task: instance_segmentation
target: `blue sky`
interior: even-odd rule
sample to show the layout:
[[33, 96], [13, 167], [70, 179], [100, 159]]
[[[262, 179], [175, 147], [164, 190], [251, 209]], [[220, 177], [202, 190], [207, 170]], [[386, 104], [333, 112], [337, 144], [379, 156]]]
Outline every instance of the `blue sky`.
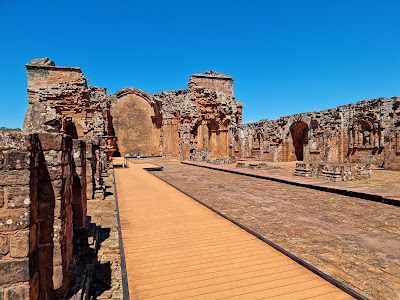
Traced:
[[164, 90], [186, 89], [189, 74], [215, 70], [235, 77], [235, 97], [244, 103], [243, 118], [245, 122], [275, 118], [296, 113], [325, 109], [365, 99], [400, 95], [400, 0], [335, 0], [227, 1], [223, 0], [181, 1], [91, 1], [60, 1], [0, 0], [0, 126], [21, 127], [27, 105], [25, 64], [34, 58], [47, 57], [55, 61], [56, 65], [81, 67], [90, 84], [105, 87], [112, 93], [125, 86], [132, 86], [154, 93]]

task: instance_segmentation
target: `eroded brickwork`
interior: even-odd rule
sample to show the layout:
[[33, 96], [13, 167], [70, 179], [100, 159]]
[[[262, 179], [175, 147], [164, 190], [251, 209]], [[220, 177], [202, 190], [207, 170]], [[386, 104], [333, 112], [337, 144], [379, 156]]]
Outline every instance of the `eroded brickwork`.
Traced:
[[232, 129], [232, 155], [236, 157], [254, 157], [271, 161], [306, 161], [329, 162], [371, 163], [378, 166], [382, 166], [388, 169], [400, 169], [400, 118], [400, 97], [367, 100], [323, 111], [299, 114], [280, 118], [274, 121], [266, 120], [238, 126]]
[[[31, 225], [30, 218], [30, 204], [31, 200], [29, 196], [30, 188], [30, 153], [29, 149], [31, 144], [29, 136], [21, 134], [0, 132], [0, 288], [0, 299], [6, 296], [16, 295], [10, 299], [29, 299], [30, 294], [38, 294], [38, 273], [34, 272], [30, 273], [30, 267], [29, 254], [35, 251], [37, 238], [36, 234], [30, 234], [35, 227]], [[33, 284], [30, 289], [30, 282]]]
[[229, 150], [230, 128], [241, 123], [242, 104], [235, 99], [233, 92], [233, 78], [220, 73], [211, 71], [204, 74], [195, 74], [190, 77], [188, 84], [188, 89], [160, 93], [153, 95], [135, 88], [125, 88], [110, 96], [112, 121], [118, 140], [118, 148], [121, 155], [162, 155], [179, 157], [183, 159], [191, 159], [200, 160], [218, 158], [230, 158]]
[[[86, 217], [86, 207], [83, 202], [76, 203], [73, 208], [74, 200], [73, 195], [82, 192], [73, 183], [73, 172], [85, 175], [85, 169], [76, 165], [73, 159], [72, 140], [70, 136], [54, 133], [25, 134], [21, 133], [0, 132], [0, 189], [1, 193], [0, 218], [0, 285], [3, 289], [5, 294], [14, 294], [10, 299], [51, 299], [66, 292], [70, 279], [70, 273], [73, 255], [73, 227], [82, 226], [82, 219]], [[84, 153], [85, 149], [84, 144], [80, 144], [76, 146], [79, 153]], [[74, 155], [78, 162], [81, 155]], [[74, 220], [80, 220], [80, 223], [74, 224]], [[81, 186], [85, 190], [84, 182]]]
[[106, 170], [110, 158], [115, 150], [115, 139], [110, 116], [110, 103], [107, 97], [105, 88], [88, 86], [87, 81], [80, 68], [72, 67], [57, 67], [51, 59], [35, 59], [26, 65], [28, 77], [28, 109], [24, 120], [23, 131], [28, 132], [58, 132], [68, 134], [74, 139], [84, 139], [87, 143], [87, 155], [86, 168], [88, 175], [87, 181], [88, 185], [87, 196], [90, 200], [94, 197], [103, 197], [102, 192], [101, 172]]

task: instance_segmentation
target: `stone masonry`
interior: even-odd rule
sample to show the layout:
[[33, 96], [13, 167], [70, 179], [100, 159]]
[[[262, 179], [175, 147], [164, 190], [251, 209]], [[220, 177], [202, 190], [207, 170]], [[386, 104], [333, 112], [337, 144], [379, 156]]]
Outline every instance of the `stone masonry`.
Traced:
[[[241, 158], [250, 158], [265, 161], [300, 161], [297, 170], [301, 175], [312, 173], [343, 180], [368, 174], [370, 164], [388, 169], [400, 170], [400, 97], [371, 99], [318, 112], [303, 113], [272, 120], [264, 120], [242, 125], [242, 103], [235, 99], [233, 78], [214, 71], [192, 75], [185, 90], [164, 91], [153, 95], [133, 87], [124, 88], [109, 96], [105, 88], [89, 86], [80, 68], [56, 66], [49, 58], [33, 60], [26, 65], [28, 77], [28, 106], [22, 132], [0, 132], [0, 300], [25, 299], [55, 299], [77, 294], [72, 285], [79, 285], [76, 274], [79, 252], [85, 253], [87, 244], [87, 201], [93, 199], [104, 200], [109, 163], [112, 156], [173, 156], [181, 159], [202, 160], [225, 163]], [[113, 244], [108, 251], [118, 258], [118, 246]], [[119, 274], [119, 263], [115, 263], [111, 274]], [[121, 294], [118, 281], [112, 294]], [[95, 242], [95, 256], [99, 243]], [[99, 228], [92, 222], [90, 228]], [[102, 280], [108, 282], [108, 276]]]
[[135, 88], [125, 88], [110, 96], [112, 121], [118, 140], [118, 146], [121, 155], [162, 155], [179, 157], [183, 159], [191, 159], [200, 160], [208, 158], [230, 157], [229, 142], [230, 128], [241, 123], [242, 104], [236, 100], [233, 94], [233, 78], [216, 72], [211, 71], [204, 74], [193, 74], [188, 81], [189, 88], [185, 90], [166, 91], [153, 95]]
[[298, 114], [273, 120], [263, 120], [258, 122], [236, 126], [232, 131], [233, 156], [243, 158], [248, 156], [270, 161], [299, 161], [372, 164], [389, 169], [400, 170], [400, 97], [367, 100], [323, 111]]
[[[70, 136], [54, 133], [44, 133], [32, 134], [0, 132], [0, 170], [1, 174], [0, 179], [1, 200], [0, 205], [0, 265], [0, 285], [9, 299], [52, 299], [65, 293], [69, 284], [73, 262], [73, 235], [74, 219], [80, 219], [76, 226], [82, 226], [81, 219], [86, 218], [86, 208], [82, 202], [74, 203], [74, 195], [80, 194], [81, 200], [82, 190], [86, 189], [84, 182], [80, 182], [80, 189], [73, 185], [73, 171], [78, 172], [85, 177], [85, 168], [75, 167], [72, 157], [72, 140]], [[85, 147], [83, 143], [75, 148], [80, 153], [84, 153]], [[77, 161], [81, 158], [80, 154], [76, 156]]]

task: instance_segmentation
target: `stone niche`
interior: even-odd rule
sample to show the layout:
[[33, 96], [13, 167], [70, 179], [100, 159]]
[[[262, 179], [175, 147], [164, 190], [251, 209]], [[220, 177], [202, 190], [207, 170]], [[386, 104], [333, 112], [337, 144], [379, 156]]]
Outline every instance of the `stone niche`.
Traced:
[[122, 156], [127, 155], [139, 155], [143, 156], [160, 155], [161, 153], [160, 137], [161, 133], [161, 117], [156, 103], [151, 95], [133, 88], [127, 88], [116, 93], [116, 101], [112, 104], [111, 111], [113, 118], [113, 124], [115, 132], [118, 137], [118, 144], [119, 150]]
[[[73, 155], [73, 146], [71, 137], [62, 134], [50, 133], [29, 134], [19, 133], [0, 132], [0, 300], [5, 295], [10, 299], [54, 299], [64, 294], [70, 281], [73, 252], [73, 228], [82, 226], [82, 219], [86, 217], [86, 207], [83, 203], [83, 197], [86, 193], [86, 187], [84, 181], [80, 181], [79, 176], [83, 179], [85, 175], [85, 169], [80, 167], [79, 161], [85, 161], [82, 155], [86, 147], [82, 144], [75, 145]], [[78, 178], [74, 179], [75, 173]]]

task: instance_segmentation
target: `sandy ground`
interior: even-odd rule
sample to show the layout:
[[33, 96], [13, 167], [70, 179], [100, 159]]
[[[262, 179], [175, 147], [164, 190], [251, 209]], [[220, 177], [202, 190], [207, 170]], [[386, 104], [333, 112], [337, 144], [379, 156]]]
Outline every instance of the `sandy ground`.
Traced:
[[[384, 204], [270, 181], [180, 164], [176, 159], [153, 159], [148, 161], [165, 167], [163, 172], [153, 172], [154, 175], [172, 184], [239, 221], [328, 274], [372, 299], [399, 299], [400, 295], [400, 208]], [[397, 173], [377, 170], [374, 177], [369, 184], [378, 187], [397, 189]], [[280, 163], [279, 168], [271, 171], [286, 174], [292, 171], [289, 163]], [[368, 184], [367, 182], [357, 182], [353, 184]]]

